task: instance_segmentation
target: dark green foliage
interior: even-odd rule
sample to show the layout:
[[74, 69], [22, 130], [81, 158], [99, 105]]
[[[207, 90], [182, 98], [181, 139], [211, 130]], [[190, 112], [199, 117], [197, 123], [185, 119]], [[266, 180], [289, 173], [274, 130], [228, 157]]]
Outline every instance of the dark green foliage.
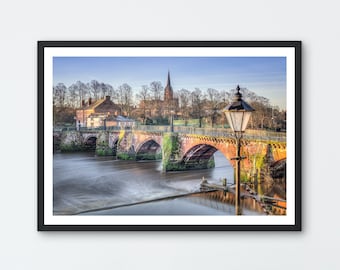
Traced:
[[136, 160], [158, 160], [162, 159], [162, 153], [155, 154], [151, 154], [145, 153], [143, 154], [139, 154], [136, 156]]
[[135, 158], [135, 157], [130, 155], [127, 153], [117, 153], [117, 159], [124, 160], [134, 160]]
[[83, 151], [84, 149], [81, 145], [75, 144], [72, 140], [71, 144], [60, 144], [60, 148], [61, 152], [76, 152]]
[[57, 125], [66, 126], [68, 125], [75, 126], [75, 122], [74, 118], [75, 114], [76, 116], [75, 109], [68, 107], [58, 107], [54, 106], [53, 109], [53, 118], [54, 126], [59, 126]]

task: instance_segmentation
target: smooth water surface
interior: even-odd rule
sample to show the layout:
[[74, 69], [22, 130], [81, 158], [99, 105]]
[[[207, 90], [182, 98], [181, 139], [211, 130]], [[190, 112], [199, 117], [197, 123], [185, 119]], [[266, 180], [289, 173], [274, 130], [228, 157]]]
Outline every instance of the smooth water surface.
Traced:
[[[215, 152], [215, 169], [197, 170], [164, 173], [161, 169], [161, 161], [151, 161], [143, 162], [115, 160], [111, 157], [95, 157], [93, 153], [55, 153], [53, 161], [53, 184], [54, 214], [59, 215], [84, 213], [88, 214], [109, 215], [127, 215], [148, 214], [164, 215], [171, 214], [182, 215], [233, 215], [235, 211], [233, 205], [217, 204], [212, 205], [204, 199], [198, 201], [189, 197], [168, 199], [174, 196], [199, 192], [202, 176], [211, 183], [221, 184], [221, 178], [227, 178], [228, 185], [234, 184], [233, 173], [233, 168], [221, 152]], [[253, 214], [255, 213], [246, 211], [243, 214]], [[161, 198], [163, 201], [150, 202]], [[138, 205], [131, 204], [142, 203]]]

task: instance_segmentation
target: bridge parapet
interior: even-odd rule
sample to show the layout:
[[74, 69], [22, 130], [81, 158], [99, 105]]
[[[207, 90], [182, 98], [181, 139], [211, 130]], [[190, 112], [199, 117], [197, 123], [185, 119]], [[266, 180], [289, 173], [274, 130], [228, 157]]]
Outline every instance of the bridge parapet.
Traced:
[[[205, 135], [215, 137], [221, 137], [232, 138], [234, 137], [233, 133], [230, 129], [226, 128], [200, 128], [188, 126], [174, 126], [174, 133], [187, 134]], [[271, 141], [284, 142], [286, 141], [286, 132], [278, 132], [263, 130], [247, 130], [244, 134], [244, 139], [253, 140]], [[123, 129], [120, 127], [107, 127], [105, 131], [116, 133], [121, 131], [130, 132], [141, 132], [154, 133], [158, 135], [165, 133], [171, 132], [171, 127], [169, 126], [143, 125], [139, 125], [133, 128]], [[56, 132], [74, 132], [78, 131], [81, 133], [94, 134], [104, 130], [104, 127], [92, 128], [87, 128], [81, 127], [80, 130], [77, 130], [73, 127], [69, 127], [56, 130]]]
[[[174, 126], [174, 133], [186, 134], [205, 135], [213, 137], [234, 138], [234, 135], [231, 129], [215, 128], [201, 128], [181, 126]], [[284, 142], [286, 141], [286, 132], [278, 132], [262, 130], [247, 130], [244, 134], [244, 139], [251, 140], [271, 141]], [[132, 130], [136, 131], [155, 132], [166, 133], [170, 132], [171, 126], [161, 126], [143, 125], [139, 125]]]

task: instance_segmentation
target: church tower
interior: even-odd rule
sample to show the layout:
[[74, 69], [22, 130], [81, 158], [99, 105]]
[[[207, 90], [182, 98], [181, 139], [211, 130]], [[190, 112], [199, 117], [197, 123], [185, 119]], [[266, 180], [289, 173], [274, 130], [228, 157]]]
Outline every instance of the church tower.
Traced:
[[170, 73], [168, 70], [168, 75], [167, 82], [166, 86], [164, 90], [164, 101], [169, 101], [173, 100], [173, 90], [171, 84], [170, 77]]
[[168, 76], [166, 86], [164, 89], [164, 94], [163, 109], [163, 113], [162, 113], [164, 117], [168, 117], [170, 116], [177, 111], [178, 107], [178, 98], [174, 98], [174, 94], [173, 89], [171, 85], [170, 75], [170, 71], [168, 71]]

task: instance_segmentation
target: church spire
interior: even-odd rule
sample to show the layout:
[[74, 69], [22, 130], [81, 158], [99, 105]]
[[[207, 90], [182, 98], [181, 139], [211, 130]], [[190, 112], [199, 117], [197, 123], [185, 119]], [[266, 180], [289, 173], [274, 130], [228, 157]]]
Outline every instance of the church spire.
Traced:
[[171, 87], [170, 76], [170, 72], [168, 69], [168, 74], [167, 83], [166, 87]]
[[169, 101], [167, 100], [172, 100], [173, 98], [173, 90], [171, 85], [170, 76], [170, 71], [168, 71], [167, 83], [165, 88], [164, 91], [164, 100]]

